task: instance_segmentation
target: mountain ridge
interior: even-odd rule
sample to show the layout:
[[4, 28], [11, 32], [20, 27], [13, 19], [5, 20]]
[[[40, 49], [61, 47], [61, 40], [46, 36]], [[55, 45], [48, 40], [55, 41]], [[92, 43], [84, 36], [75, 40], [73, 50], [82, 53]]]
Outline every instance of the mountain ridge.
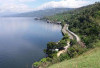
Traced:
[[73, 9], [75, 8], [51, 8], [53, 9], [49, 9], [41, 10], [33, 11], [29, 12], [16, 14], [10, 15], [6, 15], [3, 17], [39, 17], [50, 16], [55, 14], [65, 12]]

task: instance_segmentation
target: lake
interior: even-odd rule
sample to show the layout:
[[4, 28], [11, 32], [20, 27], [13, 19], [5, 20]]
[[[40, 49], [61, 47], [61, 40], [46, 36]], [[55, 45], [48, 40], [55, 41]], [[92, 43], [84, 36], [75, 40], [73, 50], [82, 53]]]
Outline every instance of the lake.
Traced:
[[13, 17], [6, 18], [8, 17], [2, 17], [4, 18], [0, 18], [0, 68], [30, 68], [32, 67], [32, 63], [36, 61], [38, 61], [42, 58], [46, 56], [42, 50], [46, 48], [46, 44], [49, 42], [54, 41], [52, 42], [56, 42], [58, 41], [62, 38], [61, 27], [60, 25], [47, 23], [44, 21], [37, 20], [37, 21], [33, 19], [35, 18], [29, 17], [30, 18], [25, 17], [27, 18], [19, 17], [20, 18], [16, 17], [12, 18]]

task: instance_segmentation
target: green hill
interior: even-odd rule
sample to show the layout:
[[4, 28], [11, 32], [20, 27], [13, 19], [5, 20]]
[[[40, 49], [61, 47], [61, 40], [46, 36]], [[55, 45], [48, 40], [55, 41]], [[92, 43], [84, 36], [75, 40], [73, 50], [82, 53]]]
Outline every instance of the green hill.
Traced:
[[[77, 57], [70, 60], [66, 60], [60, 63], [55, 64], [47, 68], [100, 68], [100, 47], [97, 47], [93, 49], [88, 51], [88, 52], [85, 53]], [[99, 46], [100, 46], [100, 42], [99, 42], [94, 45]]]
[[[97, 43], [98, 40], [100, 40], [100, 2], [95, 2], [97, 3], [86, 6], [70, 11], [59, 14], [53, 15], [54, 16], [44, 17], [47, 19], [53, 22], [60, 21], [62, 22], [62, 26], [67, 23], [68, 25], [69, 23], [69, 30], [70, 30], [78, 35], [81, 39], [84, 44], [85, 44], [88, 51], [89, 52], [87, 52], [80, 56], [75, 58], [72, 57], [70, 60], [66, 60], [62, 62], [49, 67], [50, 68], [100, 68], [100, 57], [99, 59], [100, 53], [100, 47], [96, 47], [99, 45], [100, 45], [100, 42]], [[74, 53], [77, 53], [79, 52], [80, 49], [81, 51], [80, 47], [78, 51], [76, 48], [76, 51], [74, 47], [73, 49], [74, 50], [70, 50], [71, 52], [70, 54], [74, 55]], [[78, 55], [76, 54], [76, 55], [74, 57]], [[93, 44], [96, 43], [95, 45]], [[70, 46], [73, 47], [75, 46]]]
[[[100, 45], [100, 41], [98, 43], [98, 40], [100, 40], [100, 6], [100, 2], [95, 2], [97, 3], [86, 6], [76, 9], [66, 12], [58, 14], [51, 16], [44, 17], [44, 19], [49, 20], [53, 23], [55, 23], [59, 21], [61, 21], [62, 28], [65, 24], [69, 24], [69, 30], [73, 32], [79, 36], [81, 40], [81, 41], [85, 46], [86, 44], [86, 48], [84, 48], [80, 47], [80, 44], [78, 44], [75, 42], [75, 38], [74, 40], [71, 40], [71, 46], [67, 51], [66, 53], [61, 55], [60, 57], [56, 57], [56, 52], [51, 51], [51, 49], [55, 47], [55, 44], [50, 44], [48, 49], [48, 53], [46, 53], [51, 55], [51, 56], [41, 60], [41, 61], [34, 63], [35, 66], [41, 66], [39, 67], [44, 68], [53, 64], [54, 64], [56, 65], [54, 65], [48, 68], [100, 68], [99, 62], [100, 60], [99, 58], [100, 54], [100, 47], [97, 46]], [[64, 44], [63, 41], [60, 45]], [[59, 63], [57, 64], [54, 63]], [[65, 42], [65, 39], [64, 40]], [[97, 44], [94, 44], [95, 43]], [[86, 52], [87, 51], [89, 52]], [[80, 57], [77, 57], [78, 56]], [[75, 57], [77, 58], [74, 58]]]
[[79, 8], [71, 11], [66, 12], [59, 14], [58, 14], [51, 16], [45, 18], [48, 19], [51, 21], [55, 21], [56, 22], [57, 21], [61, 21], [63, 25], [64, 22], [65, 23], [69, 24], [69, 29], [73, 32], [80, 36], [81, 40], [86, 44], [87, 48], [92, 48], [93, 47], [92, 44], [94, 41], [95, 43], [97, 39], [100, 39], [100, 2], [96, 2], [95, 4], [90, 5]]

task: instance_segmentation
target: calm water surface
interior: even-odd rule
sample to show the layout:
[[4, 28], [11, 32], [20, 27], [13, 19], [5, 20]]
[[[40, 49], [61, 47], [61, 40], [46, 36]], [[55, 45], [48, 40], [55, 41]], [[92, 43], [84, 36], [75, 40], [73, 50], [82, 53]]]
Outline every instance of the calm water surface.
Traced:
[[54, 41], [56, 42], [57, 41], [61, 39], [62, 37], [61, 31], [59, 30], [61, 30], [61, 26], [59, 25], [53, 24], [49, 24], [43, 21], [36, 21], [32, 18], [20, 18], [22, 17], [18, 18], [17, 17], [15, 18], [0, 18], [0, 68], [30, 68], [32, 67], [32, 63], [39, 60], [44, 57], [45, 57], [45, 54], [43, 53], [43, 49], [47, 48], [46, 47], [47, 42]]

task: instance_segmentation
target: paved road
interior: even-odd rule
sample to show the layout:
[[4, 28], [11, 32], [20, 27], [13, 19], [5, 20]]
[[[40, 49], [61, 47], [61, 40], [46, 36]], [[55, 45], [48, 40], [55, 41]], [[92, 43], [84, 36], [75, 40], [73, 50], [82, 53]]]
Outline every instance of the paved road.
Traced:
[[72, 39], [73, 39], [73, 37], [69, 31], [68, 29], [68, 25], [66, 23], [62, 29], [62, 33], [64, 34], [68, 34], [69, 38]]
[[[62, 54], [65, 53], [70, 46], [70, 41], [66, 41], [67, 44], [64, 48], [64, 50], [62, 50], [57, 53], [57, 57], [58, 57]], [[68, 28], [68, 25], [64, 25], [64, 27], [62, 29], [62, 33], [64, 34], [68, 34], [71, 40], [72, 38], [73, 40], [73, 37], [68, 31], [66, 28]]]
[[[66, 23], [62, 29], [62, 33], [64, 34], [68, 34], [68, 35], [70, 39], [74, 39], [75, 38], [78, 43], [83, 47], [85, 47], [84, 43], [82, 42], [81, 41], [81, 40], [78, 35], [77, 35], [68, 29], [69, 25], [67, 24]], [[57, 54], [58, 57], [63, 53], [67, 51], [67, 50], [70, 46], [70, 42], [68, 41], [66, 41], [67, 44], [64, 48], [64, 50], [59, 51]]]
[[68, 26], [66, 23], [67, 28], [66, 26], [66, 31], [68, 31], [68, 33], [72, 35], [76, 40], [78, 42], [82, 41], [81, 40], [78, 35], [77, 35], [68, 29], [69, 24]]

